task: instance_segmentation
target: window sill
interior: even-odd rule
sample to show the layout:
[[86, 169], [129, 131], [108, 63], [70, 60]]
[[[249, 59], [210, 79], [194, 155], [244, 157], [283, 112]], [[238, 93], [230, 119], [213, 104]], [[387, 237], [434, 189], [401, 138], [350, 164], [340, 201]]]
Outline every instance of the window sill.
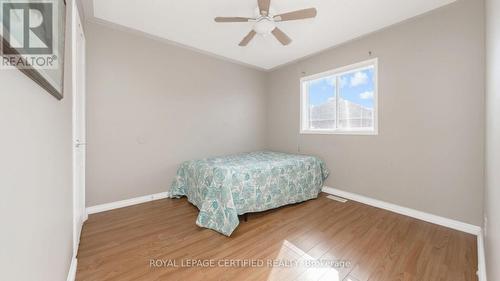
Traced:
[[300, 134], [315, 135], [360, 135], [373, 136], [378, 135], [378, 131], [376, 130], [302, 130], [301, 129]]

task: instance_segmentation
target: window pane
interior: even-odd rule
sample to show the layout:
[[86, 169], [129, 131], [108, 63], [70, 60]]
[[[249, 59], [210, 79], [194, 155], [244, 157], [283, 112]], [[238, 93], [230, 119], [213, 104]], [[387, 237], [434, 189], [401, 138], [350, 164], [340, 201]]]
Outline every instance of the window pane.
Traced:
[[374, 74], [374, 68], [371, 67], [366, 69], [351, 72], [340, 76], [339, 103], [339, 118], [338, 127], [341, 129], [354, 129], [365, 128], [372, 129], [374, 126], [374, 95], [375, 91]]
[[335, 76], [309, 81], [307, 86], [308, 100], [309, 124], [309, 129], [335, 129], [336, 109], [336, 103], [335, 99], [336, 95], [336, 87]]

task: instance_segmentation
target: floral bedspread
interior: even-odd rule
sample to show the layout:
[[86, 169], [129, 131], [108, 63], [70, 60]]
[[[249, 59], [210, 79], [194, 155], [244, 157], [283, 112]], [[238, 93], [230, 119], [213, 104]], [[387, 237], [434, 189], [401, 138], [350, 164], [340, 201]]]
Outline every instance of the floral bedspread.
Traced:
[[175, 198], [187, 196], [188, 200], [200, 210], [196, 223], [200, 227], [210, 228], [229, 237], [239, 224], [238, 215], [250, 212], [264, 211], [286, 205], [305, 201], [317, 197], [328, 174], [325, 164], [322, 160], [314, 156], [300, 155], [264, 151], [209, 158], [184, 162], [179, 168], [175, 179], [170, 190], [170, 197]]

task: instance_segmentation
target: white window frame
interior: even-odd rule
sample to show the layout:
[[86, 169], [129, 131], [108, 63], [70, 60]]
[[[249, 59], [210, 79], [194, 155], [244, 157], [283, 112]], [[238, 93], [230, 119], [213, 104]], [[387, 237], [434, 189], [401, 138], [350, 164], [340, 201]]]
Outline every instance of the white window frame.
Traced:
[[[376, 58], [345, 66], [328, 71], [304, 77], [300, 79], [300, 134], [331, 134], [354, 135], [378, 135], [378, 59]], [[329, 129], [309, 129], [308, 99], [307, 86], [307, 82], [331, 76], [339, 76], [369, 67], [374, 67], [374, 121], [373, 119], [374, 124], [373, 129], [362, 128], [346, 129], [341, 128]], [[339, 95], [339, 86], [336, 81], [336, 94]]]

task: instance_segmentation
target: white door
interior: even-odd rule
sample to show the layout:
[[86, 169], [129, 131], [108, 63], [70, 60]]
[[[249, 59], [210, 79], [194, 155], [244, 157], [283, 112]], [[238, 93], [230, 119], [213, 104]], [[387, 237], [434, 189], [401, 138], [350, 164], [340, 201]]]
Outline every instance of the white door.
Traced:
[[85, 94], [85, 39], [81, 22], [75, 2], [73, 2], [73, 10], [72, 10], [74, 22], [73, 21], [72, 44], [73, 48], [72, 52], [73, 74], [72, 86], [73, 92], [73, 210], [73, 244], [74, 256], [76, 256], [80, 238], [80, 235], [83, 223], [86, 219], [85, 204], [85, 154], [86, 156], [85, 105], [86, 101]]

